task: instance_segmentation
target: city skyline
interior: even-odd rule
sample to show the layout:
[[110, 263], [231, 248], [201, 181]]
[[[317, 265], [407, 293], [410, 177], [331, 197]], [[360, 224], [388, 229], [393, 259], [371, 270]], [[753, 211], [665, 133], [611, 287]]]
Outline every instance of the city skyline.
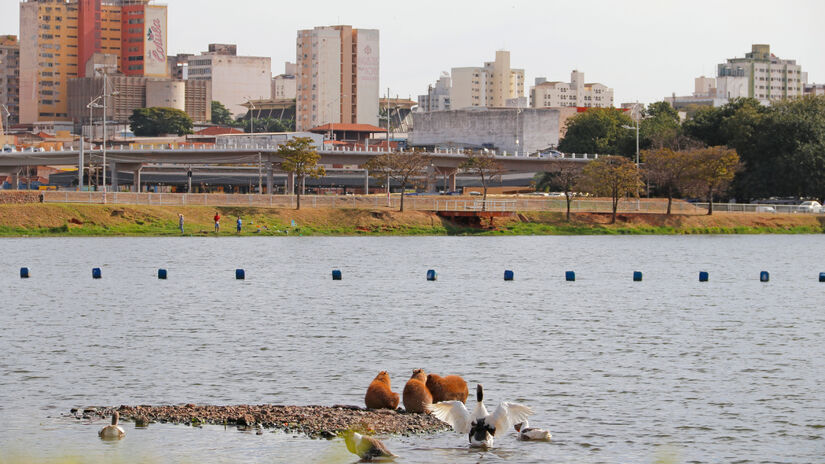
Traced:
[[[525, 94], [536, 77], [565, 81], [574, 68], [587, 73], [588, 82], [600, 82], [615, 90], [615, 105], [628, 101], [653, 102], [668, 96], [690, 94], [695, 76], [716, 77], [716, 65], [730, 58], [744, 56], [755, 43], [771, 44], [771, 51], [782, 59], [796, 59], [812, 84], [825, 81], [825, 60], [815, 33], [817, 20], [825, 11], [825, 4], [800, 0], [787, 2], [782, 8], [766, 1], [730, 4], [722, 2], [700, 1], [685, 5], [646, 0], [616, 4], [607, 1], [565, 2], [500, 2], [479, 8], [477, 3], [422, 1], [404, 13], [386, 8], [386, 4], [371, 0], [344, 7], [326, 0], [287, 9], [266, 0], [244, 0], [227, 9], [226, 2], [214, 0], [172, 0], [158, 3], [169, 5], [169, 54], [203, 52], [209, 43], [236, 43], [239, 55], [271, 56], [274, 75], [282, 72], [283, 62], [295, 62], [295, 35], [298, 30], [326, 25], [347, 24], [357, 28], [373, 28], [381, 31], [380, 95], [384, 95], [388, 86], [392, 96], [415, 99], [437, 80], [441, 72], [489, 60], [498, 49], [510, 50], [512, 67], [525, 69]], [[6, 1], [0, 20], [0, 34], [19, 34], [19, 3]], [[190, 25], [197, 17], [197, 28]]]

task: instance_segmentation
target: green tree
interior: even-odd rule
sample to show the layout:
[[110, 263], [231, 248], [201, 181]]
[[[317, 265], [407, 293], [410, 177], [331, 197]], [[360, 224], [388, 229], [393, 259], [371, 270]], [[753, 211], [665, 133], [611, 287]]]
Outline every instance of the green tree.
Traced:
[[465, 154], [466, 159], [460, 163], [459, 168], [479, 177], [481, 181], [483, 190], [482, 207], [482, 211], [486, 211], [486, 202], [489, 183], [491, 180], [500, 179], [504, 171], [500, 163], [495, 159], [495, 155], [491, 153], [470, 151]]
[[[252, 124], [255, 133], [274, 132], [293, 132], [295, 127], [294, 120], [290, 119], [279, 119], [267, 117], [268, 118], [255, 118]], [[237, 126], [246, 132], [250, 132], [250, 124], [248, 119], [238, 121]]]
[[227, 126], [233, 126], [234, 121], [230, 112], [221, 102], [217, 101], [211, 101], [211, 122], [215, 124]]
[[430, 164], [432, 157], [425, 152], [417, 150], [405, 151], [380, 155], [369, 160], [365, 165], [372, 176], [379, 178], [388, 178], [394, 180], [400, 184], [401, 188], [400, 207], [400, 211], [404, 212], [404, 205], [405, 191], [407, 186], [415, 184], [422, 174]]
[[566, 132], [559, 145], [559, 150], [570, 153], [591, 153], [603, 155], [617, 155], [630, 156], [635, 155], [635, 133], [622, 127], [634, 125], [634, 121], [622, 111], [612, 108], [592, 108], [568, 119], [566, 125]]
[[695, 171], [695, 158], [691, 156], [689, 152], [675, 151], [669, 148], [662, 148], [655, 150], [647, 150], [640, 152], [644, 163], [644, 174], [647, 179], [654, 184], [666, 194], [668, 200], [666, 214], [671, 215], [674, 194], [688, 187], [693, 180]]
[[687, 189], [706, 198], [709, 205], [707, 215], [713, 215], [713, 201], [716, 194], [723, 192], [734, 178], [737, 172], [741, 167], [739, 156], [735, 150], [724, 146], [715, 146], [691, 151], [688, 155], [693, 158], [692, 164], [691, 181]]
[[[322, 156], [317, 152], [313, 146], [313, 139], [308, 137], [297, 137], [283, 144], [280, 144], [276, 154], [282, 158], [281, 169], [288, 173], [294, 174], [297, 184], [302, 186], [304, 178], [308, 176], [314, 178], [322, 177], [326, 174], [325, 167], [316, 165]], [[301, 188], [298, 188], [296, 209], [300, 209], [301, 203]]]
[[192, 133], [193, 123], [191, 119], [185, 112], [178, 109], [158, 107], [135, 109], [129, 119], [132, 132], [137, 136], [158, 136], [164, 134], [172, 134], [183, 135]]
[[678, 112], [668, 102], [657, 102], [649, 105], [644, 112], [644, 117], [641, 121], [640, 126], [640, 148], [643, 149], [667, 147], [672, 148], [680, 138], [682, 133]]
[[605, 156], [588, 163], [583, 169], [582, 175], [583, 186], [592, 193], [599, 196], [609, 196], [612, 201], [612, 215], [611, 224], [615, 223], [616, 219], [618, 203], [621, 198], [630, 194], [635, 194], [641, 185], [639, 173], [634, 163], [629, 158], [618, 156]]

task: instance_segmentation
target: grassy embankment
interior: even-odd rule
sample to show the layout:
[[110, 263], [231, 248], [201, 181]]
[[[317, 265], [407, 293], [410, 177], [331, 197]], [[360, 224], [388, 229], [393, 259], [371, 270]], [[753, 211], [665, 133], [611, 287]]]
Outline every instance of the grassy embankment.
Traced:
[[432, 213], [358, 209], [306, 209], [302, 210], [249, 207], [150, 206], [67, 204], [20, 204], [16, 205], [0, 205], [0, 236], [179, 236], [178, 213], [184, 213], [186, 236], [214, 236], [212, 218], [216, 210], [222, 215], [220, 236], [234, 236], [236, 215], [243, 217], [242, 236], [326, 235], [336, 236], [387, 235], [559, 235], [634, 234], [709, 234], [824, 233], [825, 217], [806, 214], [762, 214], [716, 213], [712, 216], [696, 215], [620, 214], [616, 224], [609, 224], [610, 214], [592, 213], [576, 213], [570, 222], [565, 221], [563, 212], [523, 212], [511, 218], [496, 218], [494, 229], [467, 227], [442, 218]]

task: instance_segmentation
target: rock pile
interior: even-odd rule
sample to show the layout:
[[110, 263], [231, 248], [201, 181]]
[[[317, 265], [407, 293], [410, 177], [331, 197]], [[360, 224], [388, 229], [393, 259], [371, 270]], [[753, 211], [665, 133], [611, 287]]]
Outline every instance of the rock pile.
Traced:
[[199, 426], [204, 424], [227, 425], [242, 427], [260, 426], [264, 428], [303, 434], [311, 438], [332, 438], [342, 431], [353, 430], [371, 433], [408, 435], [434, 432], [449, 429], [448, 425], [432, 416], [425, 414], [408, 414], [398, 410], [368, 410], [355, 406], [338, 405], [330, 406], [237, 405], [233, 406], [216, 406], [187, 404], [174, 406], [128, 406], [73, 409], [71, 414], [78, 419], [88, 419], [108, 417], [115, 411], [119, 412], [121, 420], [144, 424], [153, 422], [183, 424]]

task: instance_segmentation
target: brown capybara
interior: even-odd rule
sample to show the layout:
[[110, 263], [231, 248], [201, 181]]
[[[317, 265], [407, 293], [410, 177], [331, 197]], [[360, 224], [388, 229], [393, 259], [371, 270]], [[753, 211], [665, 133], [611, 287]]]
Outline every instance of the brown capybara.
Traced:
[[411, 377], [406, 384], [403, 391], [403, 402], [407, 413], [427, 413], [427, 406], [432, 404], [433, 400], [432, 396], [426, 385], [427, 377], [423, 369], [415, 369]]
[[469, 391], [466, 382], [460, 376], [450, 375], [443, 378], [436, 374], [429, 374], [427, 377], [426, 385], [430, 392], [434, 403], [443, 401], [456, 400], [466, 403]]
[[381, 371], [371, 383], [367, 390], [365, 397], [365, 404], [368, 409], [396, 409], [399, 402], [399, 395], [391, 391], [390, 377], [386, 371]]

